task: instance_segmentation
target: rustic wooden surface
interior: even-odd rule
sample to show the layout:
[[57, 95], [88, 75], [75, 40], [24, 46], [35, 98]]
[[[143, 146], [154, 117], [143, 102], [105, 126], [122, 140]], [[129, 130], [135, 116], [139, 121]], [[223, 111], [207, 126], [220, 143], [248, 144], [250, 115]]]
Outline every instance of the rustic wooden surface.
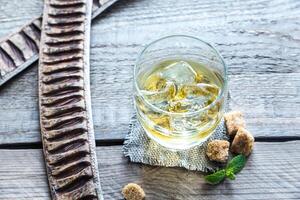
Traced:
[[[97, 144], [111, 147], [98, 147], [98, 159], [103, 188], [106, 199], [120, 199], [120, 188], [128, 182], [136, 181], [142, 184], [151, 199], [239, 199], [299, 199], [300, 184], [299, 169], [300, 160], [298, 154], [300, 148], [300, 111], [300, 0], [249, 0], [245, 1], [231, 0], [166, 0], [162, 1], [148, 0], [121, 0], [100, 18], [93, 20], [91, 47], [91, 84], [93, 115]], [[128, 125], [133, 112], [132, 103], [132, 84], [133, 66], [138, 53], [148, 42], [169, 34], [183, 34], [194, 35], [212, 43], [219, 49], [229, 67], [230, 89], [232, 100], [230, 104], [231, 109], [239, 109], [245, 112], [248, 129], [256, 136], [256, 148], [245, 169], [236, 181], [224, 183], [216, 187], [211, 187], [204, 184], [201, 174], [180, 169], [172, 169], [131, 164], [122, 156], [120, 146], [128, 130]], [[37, 63], [0, 88], [0, 159], [4, 165], [0, 165], [0, 199], [49, 199], [42, 159], [38, 117]], [[0, 7], [0, 38], [15, 30], [41, 12], [43, 2], [39, 0], [2, 0]], [[17, 5], [19, 12], [14, 12]]]
[[[95, 20], [92, 28], [91, 53], [91, 83], [93, 115], [97, 140], [110, 139], [122, 139], [126, 133], [132, 110], [132, 70], [138, 53], [149, 42], [160, 37], [171, 34], [188, 34], [200, 37], [215, 44], [222, 54], [229, 67], [230, 77], [230, 88], [233, 98], [240, 109], [245, 111], [249, 127], [257, 136], [295, 136], [300, 137], [300, 106], [299, 90], [300, 32], [299, 28], [300, 2], [296, 0], [292, 1], [279, 0], [273, 1], [249, 1], [245, 2], [225, 0], [219, 3], [215, 1], [178, 1], [166, 0], [159, 3], [155, 1], [137, 0], [120, 2], [103, 17]], [[39, 132], [37, 110], [37, 67], [36, 65], [8, 83], [0, 91], [0, 104], [1, 108], [0, 119], [0, 139], [1, 143], [39, 142]], [[15, 24], [18, 18], [29, 18], [41, 12], [42, 7], [39, 0], [35, 0], [36, 4], [30, 2], [30, 6], [20, 7], [19, 13], [8, 12], [14, 1], [4, 0], [3, 13], [0, 21], [3, 26], [0, 31], [2, 35], [8, 33], [7, 29], [12, 30], [11, 24]]]
[[[182, 200], [199, 199], [209, 200], [214, 199], [255, 199], [259, 200], [266, 199], [300, 199], [300, 168], [299, 141], [282, 143], [268, 143], [260, 142], [256, 144], [256, 148], [254, 152], [250, 157], [246, 167], [237, 177], [236, 181], [231, 181], [227, 180], [223, 183], [217, 186], [211, 186], [204, 183], [202, 173], [176, 168], [166, 168], [149, 166], [129, 163], [124, 157], [121, 151], [121, 146], [97, 147], [97, 154], [100, 172], [100, 177], [105, 200], [111, 200], [122, 199], [120, 191], [123, 186], [129, 182], [137, 182], [144, 188], [149, 200], [182, 199]], [[24, 149], [20, 150], [0, 150], [0, 159], [5, 161], [0, 166], [0, 199], [49, 199], [49, 194], [42, 157], [42, 153], [40, 149]]]
[[[18, 74], [38, 60], [39, 48], [40, 43], [41, 25], [42, 18], [43, 17], [39, 16], [27, 23], [18, 30], [0, 39], [0, 87]], [[108, 0], [104, 1], [100, 0], [94, 0], [92, 6], [93, 13], [92, 14], [92, 18], [96, 17], [117, 1], [118, 0]]]

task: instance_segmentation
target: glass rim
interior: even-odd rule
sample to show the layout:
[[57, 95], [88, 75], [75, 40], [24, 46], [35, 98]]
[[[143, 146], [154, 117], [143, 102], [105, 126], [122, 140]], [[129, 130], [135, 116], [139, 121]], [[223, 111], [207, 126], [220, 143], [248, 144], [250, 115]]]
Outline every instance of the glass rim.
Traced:
[[[153, 41], [145, 46], [145, 47], [139, 54], [136, 60], [134, 67], [134, 86], [138, 94], [149, 107], [157, 112], [163, 113], [167, 115], [182, 116], [193, 116], [210, 109], [226, 95], [228, 84], [228, 75], [227, 66], [223, 58], [219, 52], [214, 46], [207, 42], [203, 40], [193, 36], [183, 35], [170, 35], [158, 39]], [[217, 97], [213, 102], [206, 106], [195, 111], [179, 113], [167, 111], [160, 108], [154, 105], [144, 98], [139, 87], [137, 83], [137, 68], [142, 56], [149, 47], [163, 40], [171, 38], [177, 38], [175, 37], [179, 37], [186, 38], [196, 40], [201, 43], [203, 43], [212, 49], [220, 59], [223, 67], [224, 69], [224, 83], [220, 93], [219, 93]]]

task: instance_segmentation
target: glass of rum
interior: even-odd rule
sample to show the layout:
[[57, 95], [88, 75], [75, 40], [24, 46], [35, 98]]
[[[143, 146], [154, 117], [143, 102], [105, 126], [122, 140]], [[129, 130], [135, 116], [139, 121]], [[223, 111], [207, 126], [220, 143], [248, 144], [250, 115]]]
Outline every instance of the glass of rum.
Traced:
[[158, 143], [167, 148], [175, 150], [180, 150], [187, 149], [204, 142], [215, 130], [223, 116], [225, 102], [227, 98], [227, 68], [222, 58], [216, 49], [209, 44], [195, 37], [180, 35], [175, 35], [162, 38], [153, 42], [146, 47], [139, 56], [134, 71], [134, 101], [138, 119], [148, 136]]

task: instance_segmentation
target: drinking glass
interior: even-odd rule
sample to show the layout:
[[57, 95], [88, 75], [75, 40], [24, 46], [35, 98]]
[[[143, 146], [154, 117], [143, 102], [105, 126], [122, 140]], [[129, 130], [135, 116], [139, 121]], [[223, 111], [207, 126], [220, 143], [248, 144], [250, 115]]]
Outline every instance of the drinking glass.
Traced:
[[[134, 103], [138, 119], [148, 137], [165, 147], [170, 149], [177, 150], [187, 149], [200, 144], [207, 140], [219, 124], [224, 114], [224, 107], [227, 96], [227, 67], [218, 51], [211, 45], [204, 41], [194, 37], [182, 35], [174, 35], [159, 39], [147, 45], [138, 57], [134, 70]], [[188, 109], [183, 112], [174, 112], [169, 108], [164, 110], [162, 106], [167, 105], [173, 100], [168, 99], [168, 96], [162, 96], [165, 88], [161, 91], [145, 92], [145, 80], [148, 80], [153, 72], [163, 65], [167, 65], [174, 61], [177, 63], [166, 67], [171, 70], [171, 75], [167, 74], [175, 82], [182, 81], [180, 84], [190, 83], [189, 76], [192, 80], [192, 76], [188, 70], [194, 65], [210, 73], [217, 80], [218, 92], [213, 101], [207, 101], [206, 105], [202, 107], [193, 107], [193, 109]], [[205, 79], [203, 83], [197, 83], [197, 86], [206, 86]], [[164, 70], [161, 74], [166, 74]], [[174, 89], [178, 91], [178, 86]], [[172, 94], [175, 90], [170, 90]], [[213, 91], [207, 89], [204, 91]], [[205, 95], [211, 95], [209, 92]], [[160, 99], [158, 103], [158, 95]], [[186, 101], [190, 100], [187, 97]]]

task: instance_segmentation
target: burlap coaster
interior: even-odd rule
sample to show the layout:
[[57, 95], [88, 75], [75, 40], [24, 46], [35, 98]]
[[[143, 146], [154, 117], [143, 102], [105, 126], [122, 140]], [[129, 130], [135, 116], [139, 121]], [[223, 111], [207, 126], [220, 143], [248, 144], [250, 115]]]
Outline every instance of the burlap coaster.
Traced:
[[190, 170], [195, 170], [204, 172], [211, 171], [218, 169], [218, 165], [216, 163], [209, 161], [206, 155], [206, 148], [209, 141], [217, 139], [229, 140], [226, 134], [226, 130], [223, 119], [214, 132], [207, 141], [193, 148], [188, 150], [178, 151], [172, 151], [165, 148], [158, 144], [154, 141], [148, 138], [142, 127], [138, 121], [134, 117], [130, 127], [130, 131], [125, 139], [123, 150], [126, 157], [129, 157], [130, 161], [138, 163], [141, 163], [158, 166], [173, 167], [183, 167]]

